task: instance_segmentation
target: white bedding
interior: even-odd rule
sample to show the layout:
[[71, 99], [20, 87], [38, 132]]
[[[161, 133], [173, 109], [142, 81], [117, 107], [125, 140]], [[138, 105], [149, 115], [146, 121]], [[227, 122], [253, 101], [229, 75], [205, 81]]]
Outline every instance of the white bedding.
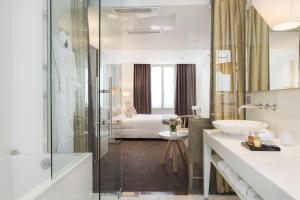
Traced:
[[144, 114], [140, 114], [136, 116], [134, 116], [131, 118], [124, 117], [119, 117], [114, 120], [118, 120], [118, 129], [115, 130], [116, 134], [118, 137], [127, 138], [158, 138], [158, 133], [162, 131], [165, 131], [169, 129], [168, 125], [164, 125], [162, 122], [163, 120], [177, 117], [177, 115], [173, 114], [147, 114], [149, 115]]
[[131, 117], [133, 118], [128, 118], [120, 120], [120, 128], [125, 129], [151, 129], [151, 130], [155, 129], [155, 130], [164, 128], [167, 126], [161, 123], [165, 119], [175, 118], [177, 116], [173, 114], [153, 114], [149, 115], [144, 114], [140, 114], [136, 116]]
[[158, 133], [162, 131], [166, 131], [170, 129], [166, 126], [166, 128], [159, 130], [141, 129], [118, 129], [114, 130], [115, 132], [115, 134], [114, 134], [116, 138], [124, 138], [141, 139], [156, 139], [160, 138], [158, 134]]

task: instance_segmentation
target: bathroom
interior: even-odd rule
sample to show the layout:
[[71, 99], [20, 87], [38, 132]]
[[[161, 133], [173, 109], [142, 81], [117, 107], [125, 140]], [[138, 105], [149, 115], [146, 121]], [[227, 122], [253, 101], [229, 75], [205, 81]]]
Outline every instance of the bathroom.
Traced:
[[[299, 0], [276, 0], [276, 6], [270, 6], [272, 0], [264, 0], [269, 7], [264, 7], [255, 0], [184, 0], [139, 1], [129, 0], [0, 0], [0, 7], [0, 94], [0, 200], [33, 200], [132, 199], [204, 199], [208, 187], [206, 183], [209, 166], [207, 162], [204, 168], [204, 178], [195, 178], [204, 182], [204, 194], [188, 192], [179, 195], [174, 191], [136, 191], [124, 192], [123, 153], [125, 146], [121, 138], [115, 137], [114, 114], [126, 96], [123, 90], [121, 76], [122, 60], [125, 54], [121, 50], [124, 43], [124, 27], [117, 15], [125, 15], [122, 11], [121, 7], [132, 7], [140, 9], [145, 7], [158, 8], [184, 6], [203, 6], [211, 16], [211, 26], [204, 23], [202, 29], [209, 29], [212, 38], [206, 40], [211, 49], [205, 49], [203, 56], [205, 61], [200, 64], [211, 66], [200, 73], [203, 80], [201, 87], [204, 109], [211, 121], [220, 120], [241, 120], [241, 127], [245, 119], [251, 122], [262, 122], [266, 125], [263, 129], [268, 138], [281, 148], [281, 152], [299, 152], [300, 136], [298, 132], [300, 121], [300, 70], [300, 4]], [[209, 199], [243, 199], [238, 192], [225, 189], [228, 185], [216, 181], [220, 191], [212, 193]], [[277, 31], [272, 27], [280, 18], [273, 19], [269, 12], [283, 14], [283, 19], [299, 23], [295, 28]], [[232, 27], [223, 26], [221, 11], [235, 15]], [[268, 200], [274, 188], [268, 187], [255, 191]], [[298, 199], [292, 187], [280, 191], [288, 194], [288, 199]], [[214, 144], [208, 143], [209, 147], [204, 145], [205, 158], [209, 157], [207, 150], [216, 150]], [[210, 132], [204, 132], [204, 142], [209, 140]], [[256, 181], [247, 177], [251, 186], [255, 188]], [[231, 157], [220, 153], [222, 159], [231, 161]], [[228, 40], [224, 39], [221, 34], [229, 30]], [[286, 170], [294, 170], [286, 160]], [[272, 172], [280, 174], [285, 173], [277, 169]], [[298, 171], [291, 182], [295, 184], [294, 178], [300, 176]], [[239, 124], [229, 124], [234, 130]], [[290, 163], [300, 167], [296, 161]], [[194, 43], [202, 42], [193, 38]], [[184, 51], [188, 52], [189, 42]], [[138, 12], [140, 18], [146, 17]], [[196, 19], [189, 19], [188, 24]], [[191, 37], [187, 31], [186, 38]], [[285, 13], [293, 13], [292, 17]], [[184, 171], [188, 167], [183, 165]], [[235, 161], [236, 166], [241, 166]]]

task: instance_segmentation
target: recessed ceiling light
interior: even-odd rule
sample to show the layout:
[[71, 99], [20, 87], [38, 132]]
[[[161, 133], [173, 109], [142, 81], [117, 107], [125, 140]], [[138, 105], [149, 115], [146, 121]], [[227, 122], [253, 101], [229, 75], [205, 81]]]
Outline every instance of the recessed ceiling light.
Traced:
[[174, 27], [170, 26], [161, 26], [153, 25], [149, 28], [152, 30], [159, 31], [170, 31], [174, 30]]
[[159, 30], [128, 30], [127, 33], [130, 34], [160, 34], [163, 33]]
[[161, 28], [165, 31], [170, 31], [174, 30], [174, 27], [170, 26], [164, 26]]
[[112, 13], [108, 14], [108, 18], [111, 19], [118, 19], [118, 15], [114, 14], [110, 14]]
[[161, 30], [161, 26], [152, 25], [150, 28], [152, 30]]

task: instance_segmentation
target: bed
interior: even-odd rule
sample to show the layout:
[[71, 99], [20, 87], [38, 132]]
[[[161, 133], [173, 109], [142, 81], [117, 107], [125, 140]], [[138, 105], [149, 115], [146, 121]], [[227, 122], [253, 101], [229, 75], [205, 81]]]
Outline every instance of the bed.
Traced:
[[158, 134], [159, 132], [169, 130], [169, 129], [168, 125], [162, 124], [163, 120], [164, 120], [177, 117], [177, 115], [173, 114], [139, 114], [129, 118], [124, 116], [119, 117], [115, 118], [116, 123], [117, 121], [117, 126], [114, 131], [116, 139], [117, 138], [159, 138]]

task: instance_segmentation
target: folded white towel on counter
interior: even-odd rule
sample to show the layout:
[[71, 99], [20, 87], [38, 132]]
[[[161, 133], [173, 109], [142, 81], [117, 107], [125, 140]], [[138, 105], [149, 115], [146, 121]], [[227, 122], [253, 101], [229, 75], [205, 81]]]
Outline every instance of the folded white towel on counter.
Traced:
[[246, 200], [264, 200], [251, 188], [250, 188], [247, 193], [246, 198]]
[[243, 180], [241, 179], [237, 181], [237, 183], [236, 181], [234, 185], [241, 195], [246, 199], [247, 193], [250, 188], [250, 186]]
[[224, 173], [225, 171], [226, 166], [227, 168], [227, 163], [226, 165], [225, 161], [221, 160], [222, 161], [218, 161], [217, 165]]

